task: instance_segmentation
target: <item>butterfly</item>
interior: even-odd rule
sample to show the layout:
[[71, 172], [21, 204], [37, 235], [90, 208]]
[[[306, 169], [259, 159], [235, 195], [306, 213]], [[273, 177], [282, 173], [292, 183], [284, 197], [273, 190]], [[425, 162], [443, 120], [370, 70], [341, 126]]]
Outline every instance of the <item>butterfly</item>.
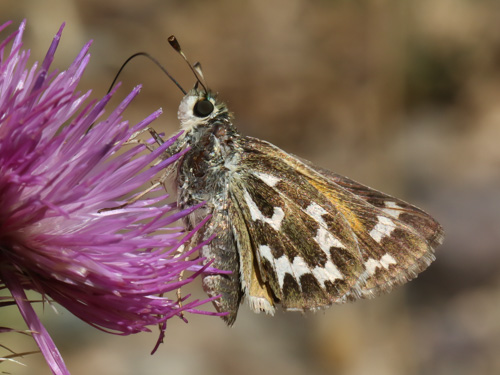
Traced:
[[[210, 297], [221, 296], [213, 302], [217, 312], [228, 312], [222, 318], [229, 325], [234, 324], [241, 301], [246, 298], [252, 311], [274, 315], [278, 303], [285, 310], [308, 311], [363, 298], [369, 298], [385, 293], [417, 276], [435, 259], [434, 249], [443, 242], [444, 233], [440, 224], [428, 214], [413, 205], [329, 171], [288, 153], [268, 142], [240, 134], [233, 124], [232, 115], [225, 104], [203, 84], [200, 71], [189, 64], [198, 80], [196, 86], [186, 93], [179, 106], [178, 116], [183, 133], [168, 150], [171, 154], [184, 150], [188, 150], [176, 163], [173, 170], [179, 208], [183, 209], [204, 202], [204, 206], [190, 214], [185, 221], [186, 230], [194, 229], [206, 216], [211, 217], [190, 241], [193, 246], [201, 241], [215, 237], [199, 251], [212, 267], [231, 272], [227, 274], [206, 274], [203, 278], [203, 288]], [[168, 41], [186, 59], [173, 35]]]

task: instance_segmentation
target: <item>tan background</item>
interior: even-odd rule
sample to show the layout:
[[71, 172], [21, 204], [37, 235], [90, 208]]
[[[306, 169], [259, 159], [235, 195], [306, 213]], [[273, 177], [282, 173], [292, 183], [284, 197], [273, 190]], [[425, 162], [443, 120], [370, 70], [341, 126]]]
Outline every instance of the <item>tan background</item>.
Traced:
[[[275, 318], [252, 314], [243, 305], [235, 328], [229, 329], [217, 318], [191, 316], [188, 326], [177, 320], [170, 320], [165, 343], [154, 357], [149, 356], [157, 333], [122, 338], [98, 332], [63, 311], [58, 315], [48, 308], [42, 316], [73, 374], [306, 374], [369, 375], [464, 374], [500, 374], [500, 173], [500, 1], [430, 0], [330, 1], [326, 0], [176, 1], [133, 0], [77, 1], [5, 1], [0, 2], [0, 21], [28, 19], [25, 44], [40, 61], [62, 20], [67, 22], [55, 64], [65, 68], [87, 39], [94, 39], [91, 62], [80, 88], [93, 88], [95, 97], [102, 96], [121, 63], [132, 53], [143, 50], [154, 54], [187, 89], [195, 82], [191, 74], [165, 41], [174, 32], [192, 61], [202, 61], [206, 79], [236, 114], [236, 124], [244, 134], [260, 137], [327, 168], [413, 202], [435, 215], [443, 224], [448, 235], [434, 265], [412, 283], [383, 298], [333, 308], [311, 316], [279, 312]], [[119, 96], [141, 81], [145, 87], [127, 113], [134, 122], [161, 106], [166, 114], [154, 125], [170, 134], [177, 129], [176, 111], [181, 95], [174, 85], [147, 60], [139, 59], [126, 68]], [[40, 354], [23, 359], [27, 367], [0, 363], [0, 370], [16, 374], [49, 374]], [[2, 335], [0, 342], [18, 351], [34, 349], [34, 344], [15, 335]], [[0, 326], [22, 327], [16, 308], [2, 309]], [[202, 298], [198, 284], [191, 290]]]

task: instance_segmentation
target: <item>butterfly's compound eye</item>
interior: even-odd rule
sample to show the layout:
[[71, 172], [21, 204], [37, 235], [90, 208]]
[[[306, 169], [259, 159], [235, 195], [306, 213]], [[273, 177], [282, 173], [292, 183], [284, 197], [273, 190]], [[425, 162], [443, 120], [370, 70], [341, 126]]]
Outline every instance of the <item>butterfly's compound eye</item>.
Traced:
[[196, 103], [193, 109], [193, 112], [195, 116], [200, 117], [205, 117], [209, 115], [213, 112], [214, 108], [214, 106], [212, 102], [207, 99], [202, 99]]

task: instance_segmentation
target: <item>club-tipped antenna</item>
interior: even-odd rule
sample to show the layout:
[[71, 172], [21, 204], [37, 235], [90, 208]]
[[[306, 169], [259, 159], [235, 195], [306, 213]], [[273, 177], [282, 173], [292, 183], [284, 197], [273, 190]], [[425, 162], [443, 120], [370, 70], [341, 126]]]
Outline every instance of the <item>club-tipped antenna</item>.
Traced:
[[209, 92], [203, 82], [203, 74], [201, 74], [201, 64], [197, 63], [196, 63], [194, 67], [191, 64], [182, 50], [179, 43], [177, 39], [174, 35], [171, 35], [168, 39], [169, 44], [181, 55], [188, 65], [191, 71], [192, 71], [200, 85], [202, 86], [205, 92]]
[[159, 62], [159, 61], [149, 54], [145, 52], [139, 52], [132, 55], [124, 62], [115, 76], [114, 80], [113, 80], [107, 93], [111, 91], [115, 84], [119, 76], [125, 67], [130, 61], [136, 57], [140, 56], [144, 56], [150, 60], [160, 68], [170, 79], [181, 91], [185, 96], [187, 93], [182, 87]]

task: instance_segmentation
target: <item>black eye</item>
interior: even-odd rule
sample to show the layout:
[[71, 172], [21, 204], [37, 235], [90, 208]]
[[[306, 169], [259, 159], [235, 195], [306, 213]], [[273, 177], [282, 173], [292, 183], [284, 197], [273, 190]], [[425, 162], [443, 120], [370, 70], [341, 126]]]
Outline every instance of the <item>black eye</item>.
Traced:
[[209, 100], [205, 99], [204, 99], [197, 102], [194, 107], [193, 110], [194, 115], [198, 117], [205, 117], [209, 115], [213, 112], [214, 108], [214, 105]]

